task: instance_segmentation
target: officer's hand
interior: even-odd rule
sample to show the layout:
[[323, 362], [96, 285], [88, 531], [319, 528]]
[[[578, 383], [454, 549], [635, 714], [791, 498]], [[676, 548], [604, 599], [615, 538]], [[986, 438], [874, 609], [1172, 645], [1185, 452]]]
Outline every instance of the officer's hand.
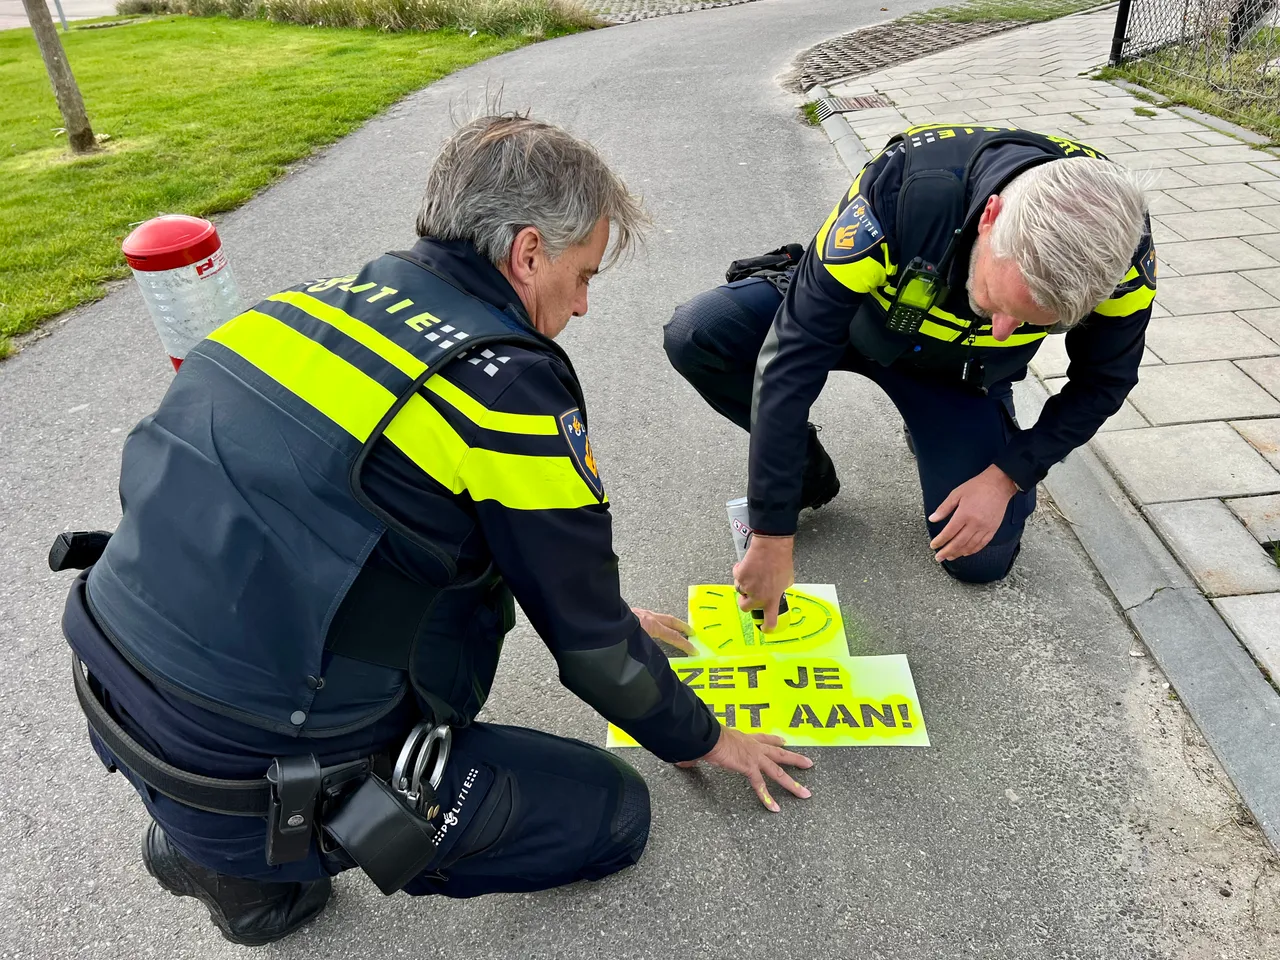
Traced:
[[1018, 489], [1013, 480], [994, 464], [977, 476], [956, 487], [929, 518], [929, 522], [938, 522], [950, 515], [951, 519], [929, 545], [936, 551], [935, 560], [939, 561], [955, 559], [976, 553], [988, 544], [1001, 524], [1009, 501]]
[[[796, 796], [807, 799], [812, 795], [809, 790], [796, 782], [782, 768], [780, 764], [809, 769], [814, 762], [808, 758], [784, 749], [782, 745], [785, 741], [780, 737], [762, 734], [749, 735], [730, 727], [722, 727], [719, 739], [715, 747], [700, 759], [716, 766], [745, 775], [763, 804], [773, 812], [780, 812], [780, 807], [770, 794], [764, 779], [766, 775]], [[690, 768], [700, 761], [695, 760], [676, 764], [682, 768]]]
[[664, 641], [687, 655], [696, 656], [698, 652], [694, 645], [687, 639], [693, 632], [693, 627], [674, 616], [658, 613], [641, 608], [631, 607], [632, 611], [639, 619], [642, 627], [650, 637]]
[[735, 586], [739, 593], [739, 607], [744, 610], [762, 609], [764, 613], [763, 629], [766, 633], [776, 627], [780, 600], [784, 592], [794, 583], [793, 556], [794, 536], [768, 536], [756, 534], [752, 538], [744, 559], [733, 567]]

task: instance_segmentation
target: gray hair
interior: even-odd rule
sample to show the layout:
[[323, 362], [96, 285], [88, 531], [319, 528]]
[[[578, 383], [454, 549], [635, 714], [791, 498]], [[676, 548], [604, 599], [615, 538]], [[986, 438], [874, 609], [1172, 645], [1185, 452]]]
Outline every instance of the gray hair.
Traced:
[[1144, 235], [1147, 206], [1140, 179], [1121, 165], [1100, 159], [1078, 157], [1045, 162], [1017, 176], [999, 193], [1004, 204], [991, 227], [991, 251], [998, 259], [1014, 261], [1020, 269], [1037, 304], [1057, 316], [1059, 328], [1066, 329], [1080, 321], [1109, 296], [1127, 272], [1137, 246]]
[[611, 265], [635, 248], [648, 219], [638, 198], [632, 195], [591, 144], [558, 128], [517, 113], [485, 115], [464, 124], [445, 142], [428, 175], [425, 196], [416, 222], [419, 236], [445, 240], [468, 240], [497, 267], [507, 264], [515, 236], [525, 227], [536, 227], [553, 260], [569, 248], [586, 242], [600, 219], [607, 218], [614, 230], [612, 250], [605, 263]]

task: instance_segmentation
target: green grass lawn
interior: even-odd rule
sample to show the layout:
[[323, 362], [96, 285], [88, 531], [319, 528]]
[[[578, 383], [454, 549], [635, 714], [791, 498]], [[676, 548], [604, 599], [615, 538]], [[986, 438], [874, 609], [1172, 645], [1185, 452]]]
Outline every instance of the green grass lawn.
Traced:
[[900, 19], [910, 22], [934, 22], [939, 21], [962, 22], [1017, 21], [1042, 22], [1099, 6], [1104, 0], [965, 0], [965, 2], [950, 4], [907, 15]]
[[1104, 79], [1121, 79], [1145, 86], [1161, 95], [1170, 103], [1183, 104], [1232, 121], [1271, 138], [1273, 147], [1280, 142], [1280, 113], [1276, 108], [1280, 95], [1280, 85], [1273, 70], [1263, 70], [1280, 48], [1280, 38], [1263, 29], [1233, 57], [1225, 55], [1226, 37], [1215, 37], [1208, 53], [1203, 46], [1171, 46], [1115, 68], [1104, 68], [1097, 76]]
[[103, 295], [105, 280], [128, 275], [119, 247], [131, 224], [167, 211], [207, 216], [232, 209], [283, 174], [289, 164], [338, 139], [404, 95], [462, 67], [529, 42], [521, 37], [468, 36], [454, 31], [390, 34], [367, 30], [316, 28], [216, 18], [168, 17], [104, 29], [74, 30], [61, 37], [96, 133], [111, 135], [101, 153], [73, 160], [64, 139], [53, 134], [63, 124], [30, 30], [0, 31], [0, 317], [0, 358], [9, 352], [8, 337], [28, 331], [55, 313]]

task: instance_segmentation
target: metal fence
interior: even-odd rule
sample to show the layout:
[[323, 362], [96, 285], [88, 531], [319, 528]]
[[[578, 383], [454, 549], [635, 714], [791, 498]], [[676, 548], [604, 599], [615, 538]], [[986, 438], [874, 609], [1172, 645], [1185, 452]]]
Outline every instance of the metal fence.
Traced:
[[1280, 0], [1121, 0], [1111, 58], [1112, 65], [1133, 64], [1177, 87], [1177, 94], [1188, 90], [1231, 114], [1247, 115], [1269, 127], [1268, 119], [1280, 121]]

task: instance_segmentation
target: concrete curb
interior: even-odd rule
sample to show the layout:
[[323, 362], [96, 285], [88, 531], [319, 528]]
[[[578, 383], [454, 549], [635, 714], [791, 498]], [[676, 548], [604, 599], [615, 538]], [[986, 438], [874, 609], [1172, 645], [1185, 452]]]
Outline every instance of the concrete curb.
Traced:
[[[842, 114], [837, 113], [822, 121], [821, 126], [842, 160], [855, 177], [865, 164], [871, 160], [871, 156]], [[807, 91], [812, 99], [822, 99], [831, 95], [823, 85], [815, 85]]]
[[[1237, 638], [1131, 502], [1100, 458], [1088, 446], [1078, 449], [1053, 468], [1043, 484], [1117, 600], [1132, 628], [1154, 657], [1273, 847], [1280, 851], [1280, 698]], [[1030, 377], [1015, 389], [1019, 412], [1028, 423], [1038, 416], [1048, 395], [1040, 381]]]
[[[1113, 594], [1126, 620], [1155, 658], [1273, 848], [1280, 851], [1280, 699], [1238, 639], [1131, 502], [1099, 457], [1088, 446], [1078, 449], [1053, 468], [1043, 484]], [[821, 124], [854, 179], [870, 157], [844, 118], [838, 113]], [[1037, 419], [1049, 394], [1034, 375], [1014, 387], [1020, 418], [1029, 423]], [[816, 98], [830, 95], [820, 86], [809, 90]]]

